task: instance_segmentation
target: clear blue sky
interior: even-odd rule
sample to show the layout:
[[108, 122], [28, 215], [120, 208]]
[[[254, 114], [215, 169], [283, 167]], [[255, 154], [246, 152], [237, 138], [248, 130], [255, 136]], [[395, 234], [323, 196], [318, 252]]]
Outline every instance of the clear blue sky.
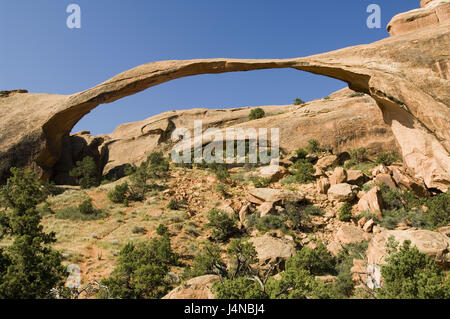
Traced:
[[[386, 26], [392, 15], [419, 7], [419, 0], [325, 0], [319, 1], [303, 0], [76, 0], [0, 0], [0, 90], [24, 88], [32, 92], [70, 94], [87, 89], [123, 71], [141, 64], [159, 60], [205, 58], [287, 58], [305, 56], [359, 44], [372, 42], [387, 37]], [[88, 115], [75, 127], [73, 131], [88, 130], [96, 134], [112, 132], [118, 124], [143, 119], [163, 111], [196, 107], [214, 108], [279, 104], [290, 104], [295, 97], [310, 100], [323, 97], [345, 86], [342, 82], [293, 70], [263, 70], [259, 71], [214, 75], [204, 75], [176, 80], [110, 104], [102, 105]], [[366, 7], [372, 3], [380, 4], [382, 11], [382, 29], [368, 29]], [[79, 4], [82, 10], [82, 29], [68, 29], [66, 7], [71, 3]]]

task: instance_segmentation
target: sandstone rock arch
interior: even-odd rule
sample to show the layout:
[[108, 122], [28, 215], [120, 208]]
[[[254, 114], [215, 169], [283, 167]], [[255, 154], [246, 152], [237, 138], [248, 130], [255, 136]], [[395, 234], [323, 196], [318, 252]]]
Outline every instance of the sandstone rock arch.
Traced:
[[0, 111], [2, 115], [0, 122], [0, 180], [4, 179], [10, 166], [33, 166], [45, 176], [49, 176], [53, 167], [60, 157], [63, 138], [69, 135], [73, 127], [82, 117], [101, 104], [109, 103], [171, 80], [194, 75], [278, 68], [292, 68], [338, 79], [347, 83], [351, 89], [371, 95], [382, 111], [385, 121], [390, 125], [401, 148], [406, 165], [411, 168], [416, 176], [422, 178], [428, 187], [445, 191], [450, 185], [450, 61], [450, 25], [448, 21], [438, 25], [388, 38], [368, 45], [357, 46], [303, 58], [254, 60], [232, 59], [212, 59], [177, 61], [165, 61], [149, 63], [124, 72], [103, 83], [85, 91], [68, 96], [14, 92], [0, 95]]

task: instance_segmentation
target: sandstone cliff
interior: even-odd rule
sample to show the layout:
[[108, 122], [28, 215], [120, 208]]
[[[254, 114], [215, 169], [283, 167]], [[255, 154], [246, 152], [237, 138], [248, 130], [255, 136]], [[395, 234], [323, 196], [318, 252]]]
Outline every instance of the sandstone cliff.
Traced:
[[[68, 96], [25, 93], [0, 95], [1, 118], [0, 123], [0, 180], [5, 178], [10, 166], [34, 166], [45, 177], [50, 176], [62, 153], [63, 143], [76, 123], [98, 105], [111, 102], [173, 79], [200, 74], [214, 74], [272, 68], [291, 68], [331, 77], [347, 82], [352, 90], [368, 94], [373, 98], [382, 112], [384, 120], [391, 128], [401, 148], [406, 165], [413, 170], [416, 176], [423, 179], [428, 187], [445, 191], [450, 185], [450, 88], [449, 75], [450, 21], [445, 19], [436, 24], [423, 23], [413, 32], [408, 32], [367, 45], [362, 45], [304, 58], [263, 60], [214, 59], [180, 61], [165, 61], [146, 64], [125, 72], [93, 88]], [[446, 5], [446, 1], [439, 1], [436, 8]], [[433, 6], [432, 1], [426, 8]]]

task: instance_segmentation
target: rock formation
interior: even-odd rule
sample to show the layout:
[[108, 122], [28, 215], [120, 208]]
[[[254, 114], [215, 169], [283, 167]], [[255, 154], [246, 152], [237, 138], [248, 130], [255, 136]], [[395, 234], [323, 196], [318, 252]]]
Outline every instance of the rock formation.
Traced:
[[[0, 180], [4, 179], [10, 166], [31, 166], [40, 171], [43, 177], [49, 177], [62, 154], [63, 142], [77, 122], [98, 105], [111, 102], [174, 79], [199, 74], [216, 74], [228, 72], [275, 68], [291, 68], [331, 77], [347, 82], [351, 89], [371, 95], [382, 112], [384, 120], [391, 128], [401, 148], [405, 164], [413, 170], [416, 177], [423, 179], [428, 187], [445, 191], [450, 185], [450, 88], [449, 75], [450, 21], [445, 19], [436, 24], [423, 23], [413, 32], [408, 32], [370, 44], [357, 46], [303, 58], [262, 60], [214, 59], [179, 61], [164, 61], [145, 64], [125, 72], [93, 88], [68, 96], [30, 93], [2, 94], [0, 98], [1, 117], [0, 122]], [[440, 1], [436, 8], [447, 5], [445, 1]], [[432, 1], [426, 8], [435, 8]]]
[[387, 28], [389, 33], [393, 36], [421, 29], [429, 26], [442, 24], [449, 20], [450, 20], [450, 0], [421, 0], [421, 8], [397, 15], [392, 19]]

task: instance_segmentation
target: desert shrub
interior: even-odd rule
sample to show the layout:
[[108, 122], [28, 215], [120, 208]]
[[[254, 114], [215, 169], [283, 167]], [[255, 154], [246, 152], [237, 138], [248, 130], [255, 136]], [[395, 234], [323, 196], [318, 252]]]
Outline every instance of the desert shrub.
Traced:
[[302, 99], [297, 97], [294, 101], [294, 105], [301, 105], [306, 103], [302, 100]]
[[383, 227], [391, 230], [396, 228], [399, 223], [404, 222], [414, 227], [421, 228], [428, 228], [424, 218], [423, 212], [420, 210], [416, 211], [410, 210], [404, 208], [394, 210], [383, 210], [383, 218], [380, 220], [376, 220], [377, 223]]
[[318, 276], [328, 274], [334, 274], [335, 270], [336, 260], [331, 254], [323, 243], [319, 243], [316, 249], [312, 249], [308, 247], [304, 247], [299, 251], [291, 258], [287, 261], [286, 268], [294, 268], [303, 269], [307, 270], [310, 274]]
[[421, 201], [417, 198], [415, 196], [414, 192], [410, 191], [403, 191], [399, 189], [393, 189], [386, 185], [381, 185], [380, 189], [384, 204], [386, 210], [398, 210], [403, 208], [409, 210], [422, 205]]
[[[251, 265], [258, 263], [257, 253], [252, 243], [247, 240], [239, 239], [233, 239], [228, 246], [227, 251], [227, 255], [230, 262], [227, 275], [221, 282], [214, 284], [213, 288], [216, 293], [216, 298], [223, 299], [237, 299], [235, 298], [256, 299], [267, 298], [267, 295], [263, 291], [263, 287], [255, 280], [249, 280], [249, 278], [254, 279], [255, 271]], [[223, 268], [219, 270], [223, 276], [224, 271], [223, 267], [224, 265], [219, 256], [218, 248], [216, 248], [216, 253], [215, 268]]]
[[130, 176], [131, 185], [129, 185], [129, 194], [128, 199], [131, 200], [141, 201], [145, 198], [145, 194], [150, 190], [155, 188], [155, 185], [150, 185], [146, 182], [151, 179], [160, 178], [167, 176], [170, 167], [168, 159], [164, 157], [162, 152], [152, 152], [147, 158], [139, 167], [135, 167], [132, 169], [128, 169], [129, 172], [134, 171]]
[[330, 299], [334, 297], [334, 293], [331, 284], [325, 284], [320, 280], [315, 278], [308, 270], [296, 267], [296, 265], [289, 262], [292, 258], [287, 261], [285, 271], [281, 275], [280, 279], [269, 278], [265, 286], [265, 290], [270, 299], [326, 299]]
[[372, 180], [371, 182], [368, 182], [362, 185], [362, 190], [367, 193], [368, 192], [374, 187], [376, 186], [374, 182], [373, 184]]
[[361, 147], [359, 148], [350, 150], [349, 152], [352, 160], [353, 158], [357, 163], [361, 163], [367, 160], [367, 149], [363, 147]]
[[333, 285], [333, 289], [335, 293], [336, 298], [342, 299], [351, 297], [354, 293], [355, 289], [351, 271], [350, 272], [351, 267], [350, 265], [350, 267], [342, 271], [340, 271], [336, 277], [335, 281]]
[[287, 218], [290, 222], [291, 226], [294, 230], [304, 227], [307, 223], [311, 221], [312, 216], [323, 216], [323, 211], [318, 207], [313, 205], [299, 206], [292, 203], [288, 203], [285, 208], [287, 214]]
[[306, 205], [303, 210], [305, 215], [312, 216], [323, 216], [324, 214], [324, 213], [320, 207], [312, 205]]
[[229, 195], [228, 191], [229, 191], [228, 187], [225, 185], [221, 183], [219, 183], [215, 188], [215, 189], [221, 196], [226, 197]]
[[92, 200], [89, 198], [81, 203], [78, 207], [76, 206], [69, 206], [59, 210], [55, 212], [55, 217], [58, 219], [77, 220], [81, 220], [85, 221], [103, 219], [108, 215], [104, 211], [94, 208], [92, 204]]
[[98, 186], [100, 182], [98, 172], [97, 166], [93, 158], [89, 156], [85, 156], [82, 161], [76, 161], [76, 167], [70, 171], [70, 176], [75, 177], [78, 183], [84, 190], [89, 188]]
[[250, 280], [244, 277], [231, 278], [233, 279], [226, 278], [221, 282], [216, 283], [212, 286], [216, 294], [216, 299], [267, 299], [267, 295], [263, 292], [261, 286], [255, 281]]
[[201, 230], [199, 228], [192, 225], [186, 225], [184, 228], [185, 232], [195, 237], [197, 237], [201, 235]]
[[296, 150], [296, 155], [298, 160], [305, 159], [308, 154], [308, 153], [305, 149], [301, 148]]
[[160, 236], [169, 236], [169, 234], [168, 227], [163, 224], [159, 224], [156, 230], [157, 234]]
[[256, 227], [256, 225], [260, 218], [260, 213], [258, 212], [254, 212], [256, 213], [251, 214], [246, 217], [246, 224], [248, 228]]
[[86, 215], [95, 214], [95, 210], [92, 203], [92, 199], [90, 198], [88, 199], [83, 201], [79, 206], [80, 213]]
[[207, 218], [209, 222], [207, 226], [213, 228], [212, 236], [213, 240], [225, 242], [226, 241], [235, 234], [236, 234], [238, 230], [236, 225], [236, 221], [229, 217], [227, 212], [217, 209], [212, 209], [207, 213]]
[[227, 168], [224, 164], [213, 163], [209, 165], [209, 169], [213, 171], [219, 181], [223, 183], [226, 183], [230, 177], [230, 176], [229, 172]]
[[[358, 163], [354, 163], [354, 164], [345, 162], [347, 163], [343, 166], [347, 169], [350, 169], [359, 170], [365, 174], [367, 175], [371, 175], [371, 172], [374, 167], [376, 167], [376, 165], [374, 162], [366, 161], [367, 162]], [[353, 161], [351, 160], [347, 161], [349, 162]]]
[[255, 176], [251, 176], [249, 179], [253, 184], [256, 188], [265, 188], [269, 186], [271, 182], [271, 179], [269, 178], [264, 178]]
[[391, 151], [392, 152], [384, 152], [377, 155], [376, 159], [376, 163], [378, 164], [382, 164], [386, 166], [389, 166], [397, 162], [402, 162], [402, 158], [401, 155], [395, 152]]
[[249, 119], [252, 120], [259, 119], [265, 117], [265, 113], [263, 109], [259, 108], [255, 108], [250, 111]]
[[433, 229], [450, 224], [450, 192], [446, 192], [448, 193], [443, 193], [436, 196], [430, 198], [426, 200], [425, 204], [428, 209], [423, 215], [425, 221], [429, 228]]
[[278, 216], [270, 215], [268, 215], [261, 218], [259, 218], [255, 225], [257, 229], [261, 232], [266, 232], [272, 230], [280, 229], [285, 230], [285, 223], [286, 219], [282, 217]]
[[167, 208], [171, 210], [179, 210], [180, 208], [180, 204], [177, 200], [173, 199], [171, 199], [167, 205]]
[[169, 236], [152, 239], [149, 243], [141, 243], [137, 244], [129, 243], [121, 250], [118, 260], [119, 265], [115, 268], [110, 277], [104, 279], [100, 282], [109, 288], [111, 297], [125, 299], [150, 299], [161, 298], [167, 293], [170, 288], [170, 284], [167, 277], [170, 265], [178, 265], [178, 255], [172, 251]]
[[132, 233], [135, 234], [143, 234], [147, 233], [147, 229], [146, 231], [145, 227], [139, 226], [135, 226], [134, 228], [133, 226]]
[[197, 255], [195, 256], [193, 266], [185, 269], [184, 278], [191, 278], [211, 274], [215, 274], [223, 276], [227, 276], [227, 265], [223, 260], [221, 256], [221, 250], [219, 246], [213, 243], [207, 242]]
[[306, 222], [310, 221], [310, 217], [303, 212], [305, 211], [301, 209], [295, 205], [289, 202], [286, 206], [286, 210], [288, 219], [291, 223], [293, 229], [298, 229]]
[[345, 169], [349, 169], [359, 164], [362, 164], [368, 162], [367, 153], [367, 149], [363, 147], [359, 147], [361, 148], [353, 149], [349, 150], [350, 158], [345, 164], [344, 167]]
[[127, 182], [124, 183], [119, 185], [116, 185], [114, 189], [110, 191], [107, 195], [110, 200], [114, 203], [124, 203], [127, 199], [127, 194], [129, 190], [129, 186]]
[[333, 289], [337, 298], [347, 298], [352, 296], [355, 290], [354, 283], [352, 280], [351, 268], [353, 267], [353, 259], [365, 259], [368, 245], [368, 241], [362, 241], [364, 242], [345, 245], [343, 247], [339, 252], [336, 258], [336, 265], [335, 269], [338, 274], [335, 281], [333, 285]]
[[283, 178], [280, 182], [280, 184], [284, 186], [292, 184], [297, 182], [296, 177], [297, 176], [291, 175], [286, 176], [288, 177]]
[[418, 251], [417, 247], [411, 247], [411, 241], [404, 241], [403, 245], [398, 249], [398, 243], [391, 237], [388, 241], [388, 246], [391, 250], [390, 256], [386, 260], [386, 264], [382, 266], [381, 271], [384, 281], [383, 287], [377, 291], [377, 298], [398, 299], [448, 299], [450, 296], [450, 279], [446, 277], [442, 269], [430, 257]]
[[351, 220], [352, 216], [352, 206], [350, 203], [346, 202], [339, 210], [339, 220], [342, 221], [347, 222]]
[[316, 173], [315, 172], [314, 166], [309, 162], [305, 160], [299, 160], [293, 165], [294, 171], [295, 180], [300, 183], [306, 183], [310, 182], [314, 180], [314, 176], [312, 174]]
[[48, 203], [44, 203], [43, 205], [40, 205], [36, 207], [37, 212], [39, 213], [41, 217], [54, 214], [54, 211], [53, 211]]
[[241, 239], [233, 239], [228, 246], [227, 251], [228, 260], [230, 261], [229, 273], [229, 277], [235, 278], [239, 276], [251, 276], [254, 272], [250, 265], [256, 264], [258, 262], [257, 253], [253, 244], [247, 240]]
[[348, 170], [352, 168], [356, 165], [358, 164], [357, 160], [353, 159], [348, 159], [350, 160], [345, 161], [344, 167], [347, 171]]
[[310, 154], [313, 153], [317, 153], [321, 151], [320, 144], [316, 139], [310, 139], [306, 148], [306, 149]]
[[156, 178], [165, 177], [170, 168], [168, 159], [164, 157], [162, 152], [152, 152], [147, 158], [146, 162], [146, 166], [150, 178]]
[[0, 199], [4, 206], [21, 210], [26, 210], [35, 206], [42, 202], [47, 198], [47, 194], [45, 193], [43, 184], [38, 179], [33, 171], [29, 170], [24, 170], [16, 168], [10, 168], [11, 176], [7, 181], [6, 185], [0, 188]]

